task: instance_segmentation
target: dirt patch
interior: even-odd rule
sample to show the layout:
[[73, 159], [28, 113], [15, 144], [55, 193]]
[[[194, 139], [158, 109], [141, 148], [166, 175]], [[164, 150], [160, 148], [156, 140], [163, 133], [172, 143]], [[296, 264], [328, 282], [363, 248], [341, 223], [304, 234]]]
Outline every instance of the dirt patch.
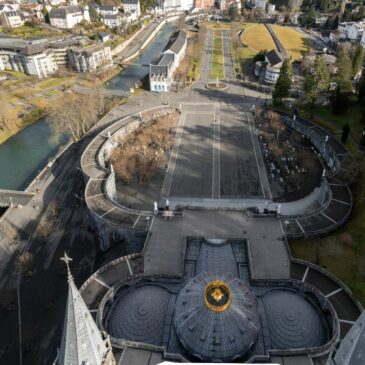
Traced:
[[152, 206], [153, 202], [159, 199], [160, 192], [167, 167], [168, 159], [175, 135], [175, 129], [179, 116], [179, 112], [175, 108], [158, 112], [155, 111], [142, 114], [143, 123], [138, 130], [130, 134], [125, 138], [118, 141], [118, 146], [113, 150], [109, 160], [113, 165], [117, 179], [117, 199], [123, 204], [135, 209], [141, 209]]
[[323, 167], [314, 151], [310, 142], [303, 136], [292, 129], [286, 126], [280, 115], [272, 111], [261, 111], [258, 116], [257, 121], [260, 132], [259, 138], [274, 200], [279, 201], [292, 201], [300, 199], [312, 192], [320, 184]]

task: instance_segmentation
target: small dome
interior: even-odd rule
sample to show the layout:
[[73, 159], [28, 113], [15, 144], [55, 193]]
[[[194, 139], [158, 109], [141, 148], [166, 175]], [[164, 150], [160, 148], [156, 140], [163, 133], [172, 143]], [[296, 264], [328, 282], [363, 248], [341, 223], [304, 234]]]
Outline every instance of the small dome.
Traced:
[[157, 345], [161, 345], [162, 338], [167, 309], [170, 297], [170, 293], [162, 287], [150, 285], [145, 285], [136, 288], [132, 288], [126, 291], [116, 302], [113, 306], [109, 318], [109, 324], [108, 328], [109, 332], [112, 337], [135, 341]]
[[231, 361], [246, 354], [256, 342], [260, 326], [256, 298], [254, 294], [243, 282], [229, 274], [211, 274], [203, 273], [191, 279], [179, 293], [176, 304], [174, 318], [174, 325], [180, 342], [191, 355], [205, 361]]
[[274, 290], [269, 292], [263, 297], [263, 301], [269, 330], [272, 348], [277, 349], [289, 349], [313, 347], [321, 346], [325, 339], [325, 331], [318, 310], [304, 297], [298, 293], [284, 290]]

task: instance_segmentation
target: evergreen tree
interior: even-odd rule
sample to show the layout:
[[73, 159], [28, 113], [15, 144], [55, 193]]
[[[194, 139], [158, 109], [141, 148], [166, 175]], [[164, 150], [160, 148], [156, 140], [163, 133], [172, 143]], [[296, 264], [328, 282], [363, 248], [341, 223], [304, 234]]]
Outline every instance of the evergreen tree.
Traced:
[[355, 77], [361, 70], [364, 60], [364, 49], [362, 45], [359, 44], [355, 46], [355, 48], [352, 59], [352, 76]]
[[348, 50], [343, 47], [339, 50], [336, 64], [337, 66], [337, 71], [335, 81], [337, 85], [335, 95], [332, 97], [334, 113], [337, 114], [344, 112], [347, 108], [353, 91], [352, 82], [352, 77], [353, 71], [352, 66], [352, 62], [350, 58]]
[[304, 85], [305, 97], [307, 101], [311, 103], [311, 116], [313, 119], [313, 109], [316, 101], [321, 91], [328, 89], [329, 79], [329, 71], [322, 55], [316, 57], [313, 67], [309, 75], [305, 78]]
[[350, 129], [349, 125], [347, 124], [345, 124], [342, 129], [341, 139], [344, 144], [347, 140], [349, 135]]
[[289, 59], [285, 59], [281, 68], [280, 73], [274, 88], [272, 95], [273, 103], [274, 107], [284, 107], [284, 99], [290, 96], [290, 89], [292, 77], [292, 67]]
[[302, 27], [308, 28], [312, 27], [315, 23], [316, 17], [317, 16], [315, 6], [313, 5], [309, 6], [311, 7], [306, 7], [302, 8], [302, 12], [298, 19], [299, 23]]

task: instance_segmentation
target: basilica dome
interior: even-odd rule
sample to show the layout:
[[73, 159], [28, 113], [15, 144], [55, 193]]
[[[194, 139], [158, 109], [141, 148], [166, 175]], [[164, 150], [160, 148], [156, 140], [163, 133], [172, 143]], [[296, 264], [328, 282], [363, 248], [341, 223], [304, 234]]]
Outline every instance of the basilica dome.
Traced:
[[230, 274], [213, 274], [203, 273], [189, 280], [178, 296], [174, 316], [174, 324], [178, 338], [189, 354], [204, 361], [231, 361], [246, 354], [252, 347], [256, 341], [260, 326], [256, 298], [254, 294], [245, 283]]

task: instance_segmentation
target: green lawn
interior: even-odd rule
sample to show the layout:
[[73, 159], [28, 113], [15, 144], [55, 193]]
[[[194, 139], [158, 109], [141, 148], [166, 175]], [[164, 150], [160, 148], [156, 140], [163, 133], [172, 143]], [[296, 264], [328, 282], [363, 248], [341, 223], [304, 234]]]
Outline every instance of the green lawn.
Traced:
[[364, 227], [365, 223], [365, 176], [363, 176], [354, 193], [354, 208], [349, 221], [341, 230], [331, 235], [321, 239], [303, 240], [290, 242], [291, 251], [293, 256], [299, 258], [318, 264], [334, 274], [348, 286], [365, 306], [365, 231]]
[[222, 32], [218, 31], [214, 33], [213, 46], [212, 59], [210, 77], [213, 79], [223, 79], [224, 77], [224, 60], [223, 51], [222, 36]]
[[[332, 109], [330, 105], [325, 106], [316, 104], [314, 107], [314, 111], [315, 121], [323, 122], [327, 122], [330, 128], [332, 127], [331, 131], [341, 129], [345, 124], [349, 124], [351, 131], [357, 134], [361, 134], [364, 126], [361, 123], [361, 105], [356, 105], [350, 106], [346, 113], [338, 115], [332, 114]], [[310, 105], [300, 105], [299, 110], [301, 111], [302, 115], [308, 118], [310, 115]]]
[[44, 37], [53, 36], [59, 32], [53, 32], [40, 26], [37, 26], [25, 25], [20, 27], [9, 30], [0, 28], [0, 33], [1, 31], [12, 36], [20, 37], [24, 38], [39, 37]]
[[[349, 221], [341, 230], [331, 235], [321, 239], [317, 239], [294, 241], [290, 243], [291, 251], [293, 256], [299, 258], [318, 264], [331, 272], [344, 282], [355, 294], [365, 306], [365, 172], [363, 172], [360, 180], [355, 188], [353, 188], [353, 199], [354, 207]], [[330, 106], [315, 105], [314, 112], [314, 121], [321, 125], [331, 132], [340, 137], [342, 126], [347, 123], [349, 124], [351, 129], [357, 137], [363, 126], [360, 124], [360, 106], [355, 105], [350, 107], [346, 114], [342, 115], [333, 115]], [[306, 105], [299, 105], [298, 107], [301, 115], [309, 119], [310, 115], [310, 108]], [[359, 153], [356, 146], [349, 139], [346, 143], [346, 145], [352, 153]]]

